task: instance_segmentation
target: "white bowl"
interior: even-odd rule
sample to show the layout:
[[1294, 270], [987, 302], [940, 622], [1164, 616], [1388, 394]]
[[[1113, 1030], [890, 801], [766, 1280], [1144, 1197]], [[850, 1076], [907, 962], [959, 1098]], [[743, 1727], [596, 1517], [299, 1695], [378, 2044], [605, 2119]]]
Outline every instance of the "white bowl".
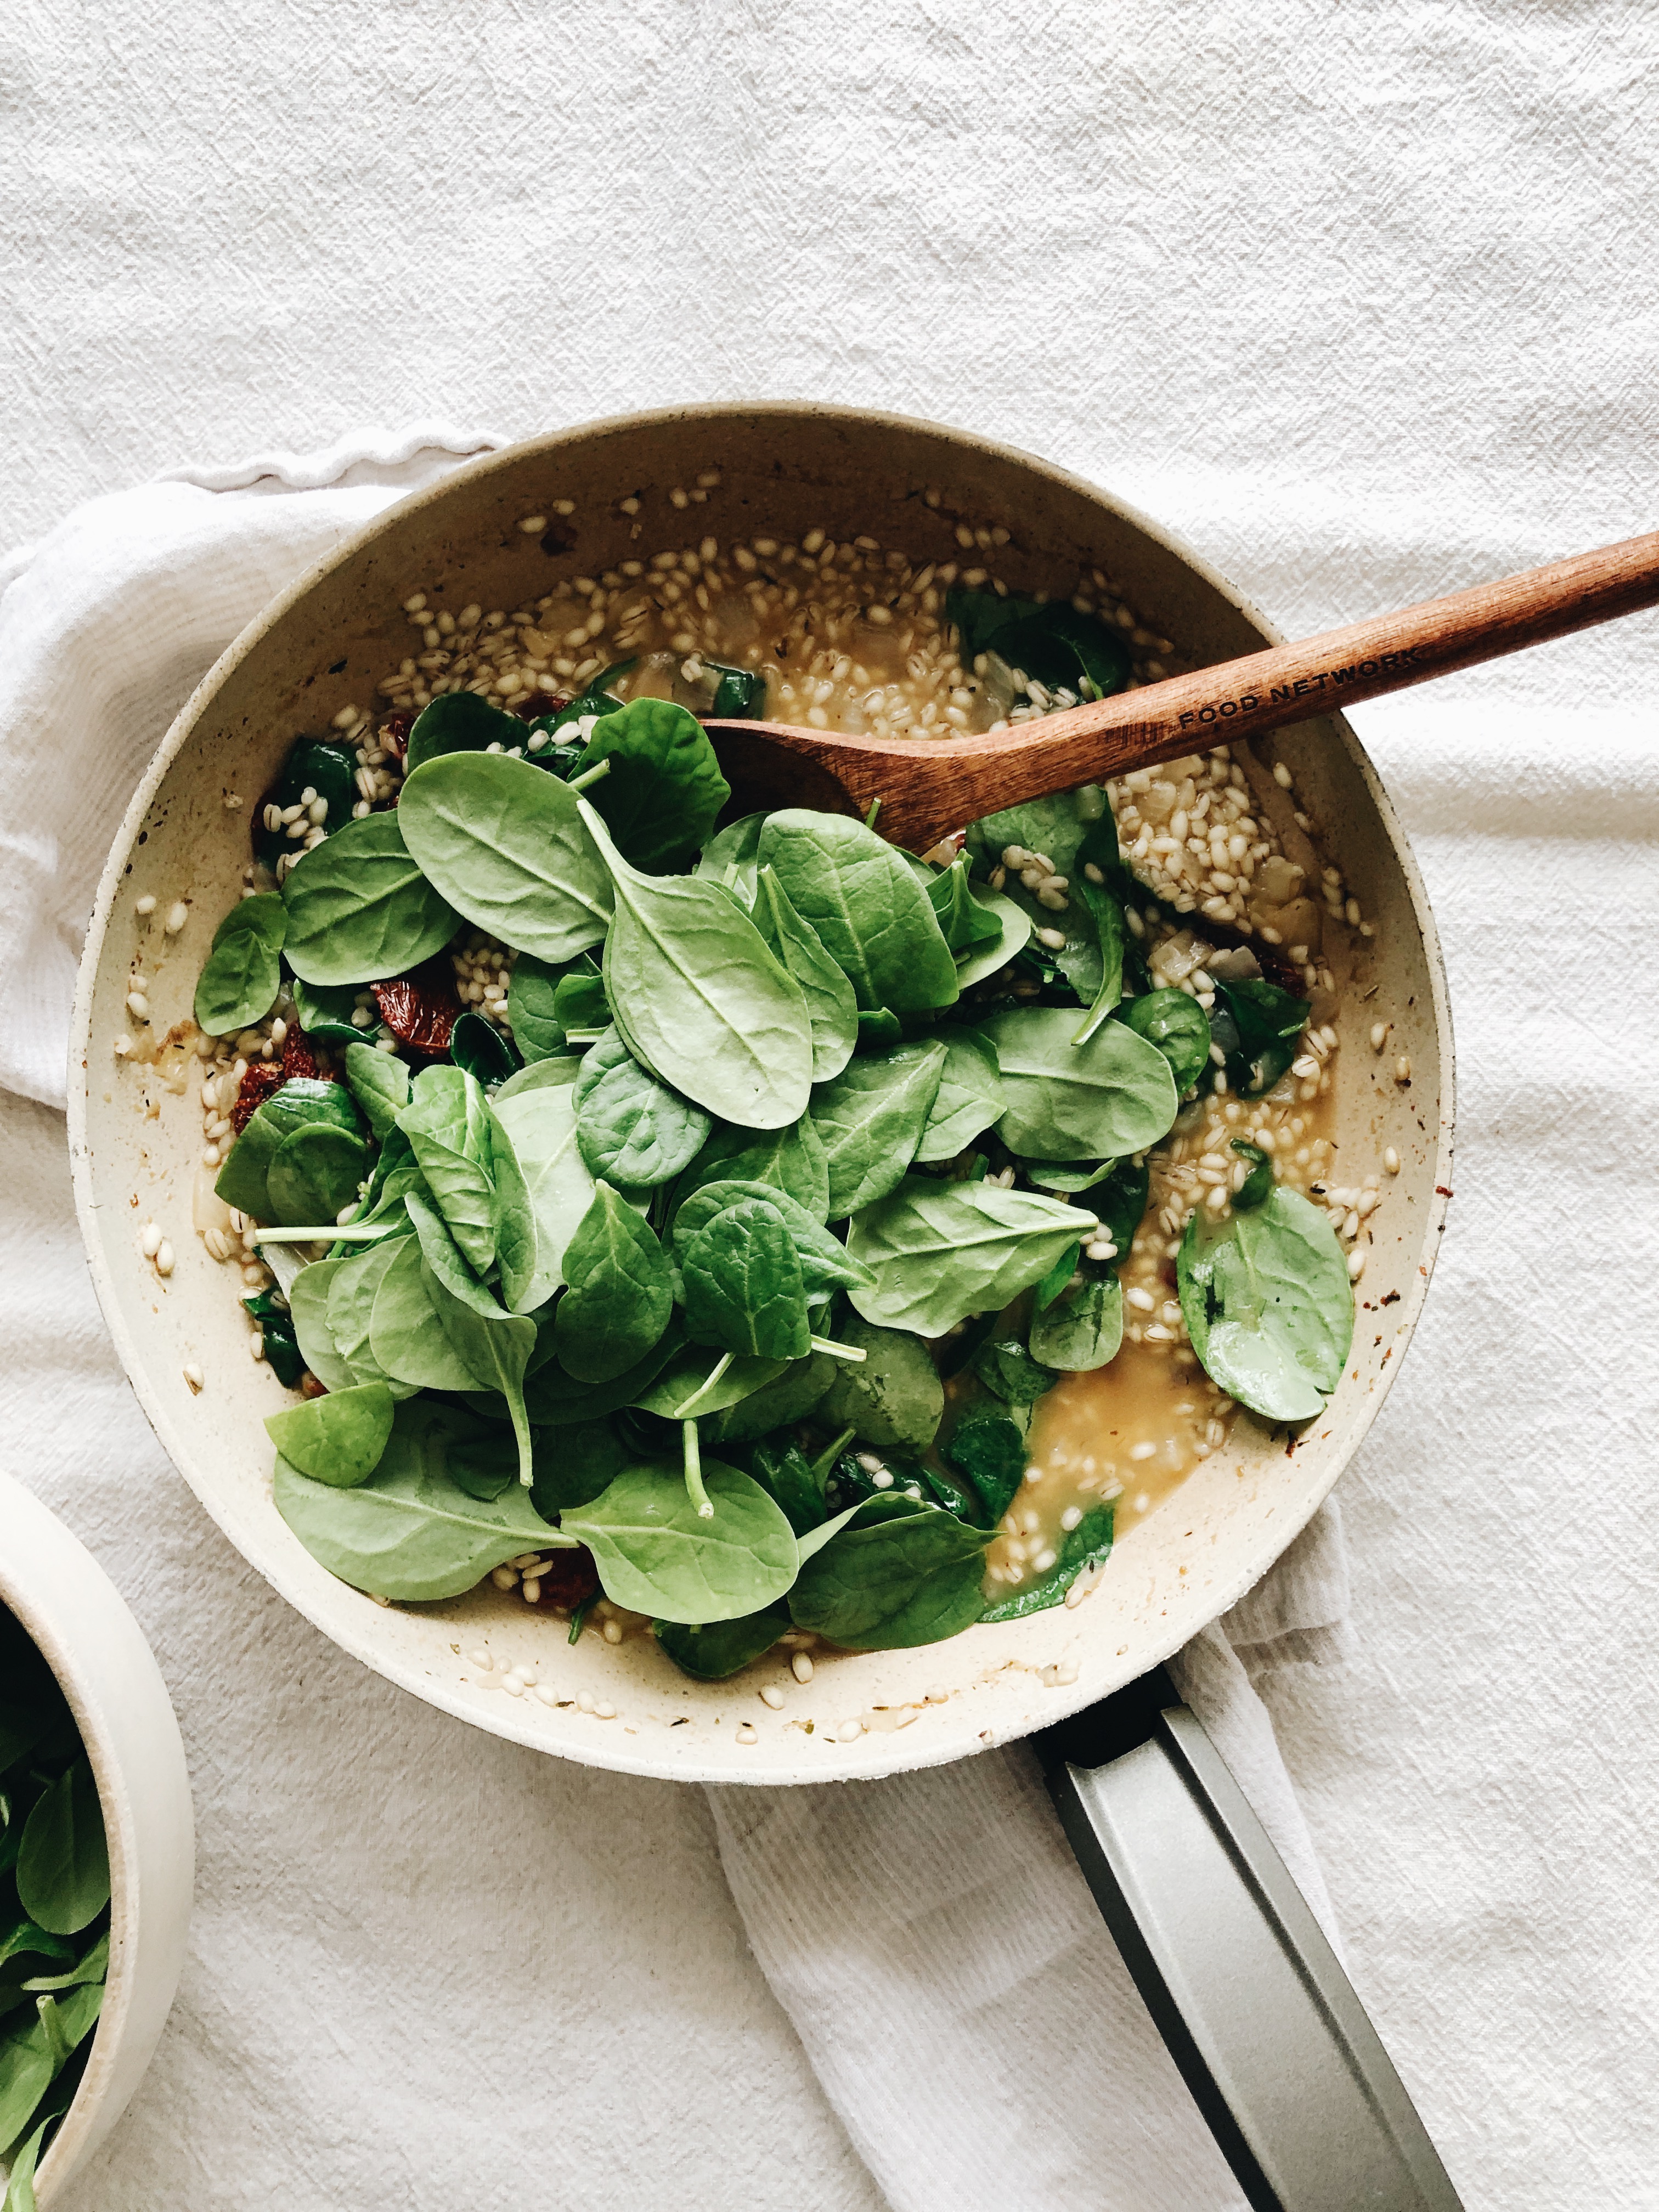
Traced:
[[191, 1904], [194, 1859], [191, 1800], [180, 1733], [160, 1669], [133, 1616], [101, 1566], [59, 1521], [15, 1479], [0, 1473], [0, 1597], [33, 1640], [64, 1690], [91, 1763], [106, 1828], [112, 1882], [110, 1960], [106, 1994], [86, 2073], [39, 2169], [35, 2187], [40, 2211], [59, 2199], [74, 2173], [104, 2141], [134, 2094], [156, 2047], [182, 1970]]

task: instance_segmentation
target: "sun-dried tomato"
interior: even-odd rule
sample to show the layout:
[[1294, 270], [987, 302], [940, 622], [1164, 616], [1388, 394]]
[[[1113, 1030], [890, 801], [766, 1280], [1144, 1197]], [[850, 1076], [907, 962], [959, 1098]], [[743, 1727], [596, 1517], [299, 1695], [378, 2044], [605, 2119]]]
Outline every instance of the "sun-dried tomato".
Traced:
[[380, 726], [377, 742], [389, 754], [401, 762], [406, 755], [408, 738], [416, 717], [412, 713], [400, 711], [392, 715]]
[[329, 1394], [326, 1386], [310, 1370], [307, 1370], [301, 1377], [300, 1388], [302, 1399], [315, 1400]]
[[258, 1108], [288, 1079], [283, 1066], [274, 1060], [256, 1060], [249, 1066], [242, 1079], [236, 1101], [229, 1113], [234, 1131], [240, 1135]]
[[586, 1547], [556, 1549], [539, 1577], [538, 1604], [573, 1610], [595, 1595], [601, 1588], [593, 1555]]
[[314, 1079], [325, 1078], [326, 1073], [303, 1029], [296, 1022], [289, 1027], [283, 1043], [282, 1060], [283, 1079], [303, 1078]]
[[507, 703], [507, 711], [524, 720], [533, 720], [555, 714], [571, 702], [571, 695], [554, 694], [536, 690], [520, 694]]
[[409, 975], [370, 986], [384, 1023], [403, 1043], [416, 1052], [435, 1054], [447, 1051], [454, 1023], [461, 1010], [455, 990], [453, 968], [447, 955], [441, 955]]

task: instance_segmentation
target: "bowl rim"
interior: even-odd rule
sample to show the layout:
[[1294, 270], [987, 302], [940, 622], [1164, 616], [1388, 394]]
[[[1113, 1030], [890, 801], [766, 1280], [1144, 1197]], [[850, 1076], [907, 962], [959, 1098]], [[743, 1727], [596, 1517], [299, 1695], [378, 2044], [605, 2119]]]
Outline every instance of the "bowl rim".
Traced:
[[[1089, 479], [1012, 445], [917, 416], [813, 400], [695, 402], [589, 419], [471, 458], [386, 508], [301, 573], [249, 622], [209, 669], [175, 716], [135, 790], [100, 876], [77, 977], [68, 1063], [68, 1128], [76, 1210], [96, 1293], [134, 1393], [170, 1458], [215, 1522], [230, 1534], [215, 1499], [204, 1496], [185, 1474], [188, 1455], [126, 1326], [98, 1233], [88, 1130], [89, 1044], [94, 988], [128, 854], [164, 780], [218, 689], [273, 628], [322, 580], [466, 481], [507, 471], [596, 437], [667, 425], [720, 425], [733, 419], [833, 422], [922, 434], [1036, 476], [1106, 510], [1151, 540], [1245, 617], [1271, 643], [1285, 642], [1285, 633], [1180, 535]], [[1329, 712], [1308, 717], [1331, 731], [1363, 782], [1405, 886], [1423, 951], [1440, 1062], [1432, 1196], [1425, 1200], [1416, 1266], [1394, 1316], [1399, 1349], [1354, 1413], [1350, 1437], [1251, 1552], [1232, 1561], [1201, 1624], [1181, 1623], [1150, 1642], [1147, 1668], [1161, 1663], [1258, 1583], [1316, 1513], [1364, 1440], [1397, 1376], [1425, 1299], [1444, 1225], [1451, 1178], [1455, 1103], [1454, 1040], [1444, 959], [1424, 880], [1385, 786], [1345, 715]], [[325, 1620], [282, 1572], [263, 1563], [255, 1570], [325, 1637], [374, 1670], [459, 1720], [538, 1751], [611, 1771], [667, 1780], [776, 1786], [839, 1778], [799, 1761], [794, 1772], [744, 1771], [689, 1754], [667, 1763], [611, 1730], [586, 1730], [580, 1743], [550, 1745], [510, 1699], [491, 1699], [486, 1710], [453, 1686], [408, 1674], [348, 1623]], [[896, 1736], [881, 1739], [892, 1751], [862, 1761], [848, 1778], [865, 1779], [944, 1763], [988, 1746], [985, 1738], [899, 1748]], [[1095, 1699], [1097, 1689], [1085, 1680], [1046, 1690], [1042, 1714], [1025, 1729], [992, 1731], [995, 1745], [1072, 1715]]]

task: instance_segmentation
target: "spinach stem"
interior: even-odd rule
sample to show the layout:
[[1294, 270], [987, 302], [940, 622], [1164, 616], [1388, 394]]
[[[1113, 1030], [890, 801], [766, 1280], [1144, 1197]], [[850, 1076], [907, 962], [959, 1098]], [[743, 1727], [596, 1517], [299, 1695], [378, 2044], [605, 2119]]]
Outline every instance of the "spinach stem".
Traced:
[[810, 1471], [813, 1480], [821, 1488], [830, 1472], [842, 1452], [856, 1436], [855, 1427], [848, 1426], [810, 1463]]
[[865, 1348], [854, 1346], [814, 1335], [809, 1339], [811, 1350], [838, 1359], [854, 1364], [863, 1364], [868, 1356]]
[[260, 1229], [255, 1232], [255, 1244], [325, 1243], [337, 1242], [368, 1243], [380, 1241], [397, 1230], [395, 1219], [373, 1224], [294, 1227]]
[[611, 762], [607, 758], [599, 762], [592, 768], [568, 780], [568, 788], [574, 793], [579, 793], [597, 782], [609, 774]]
[[872, 801], [865, 817], [866, 828], [873, 829], [883, 802], [881, 796], [878, 795]]
[[40, 2020], [57, 2066], [59, 2069], [67, 2063], [71, 2054], [62, 2025], [56, 1999], [49, 1995], [40, 1995], [36, 2001]]
[[721, 1380], [732, 1364], [734, 1354], [725, 1352], [706, 1378], [677, 1410], [678, 1419], [685, 1419], [690, 1417], [694, 1408]]
[[686, 1419], [682, 1423], [684, 1458], [684, 1480], [688, 1492], [696, 1505], [699, 1519], [714, 1518], [714, 1507], [708, 1497], [702, 1477], [700, 1456], [700, 1440], [696, 1419]]
[[599, 1593], [595, 1592], [592, 1595], [582, 1601], [573, 1611], [568, 1642], [571, 1646], [579, 1643], [588, 1615], [598, 1601]]
[[527, 1489], [532, 1486], [533, 1476], [532, 1437], [521, 1389], [508, 1395], [508, 1409], [517, 1442], [519, 1453], [519, 1479], [520, 1485]]

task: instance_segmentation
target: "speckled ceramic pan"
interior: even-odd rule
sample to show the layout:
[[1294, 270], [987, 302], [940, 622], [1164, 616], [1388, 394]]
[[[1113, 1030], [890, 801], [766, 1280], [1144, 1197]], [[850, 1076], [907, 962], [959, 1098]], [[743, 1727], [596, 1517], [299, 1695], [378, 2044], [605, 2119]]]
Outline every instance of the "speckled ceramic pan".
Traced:
[[[301, 578], [223, 655], [173, 726], [135, 798], [101, 884], [82, 966], [72, 1048], [70, 1126], [79, 1213], [98, 1294], [140, 1401], [184, 1477], [246, 1559], [331, 1638], [393, 1681], [477, 1726], [568, 1758], [647, 1775], [775, 1784], [883, 1773], [943, 1761], [1055, 1722], [1146, 1671], [1231, 1603], [1267, 1570], [1327, 1493], [1373, 1420], [1422, 1305], [1449, 1181], [1450, 1035], [1441, 965], [1422, 886], [1384, 791], [1346, 723], [1322, 717], [1273, 738], [1375, 932], [1344, 999], [1335, 1129], [1344, 1160], [1370, 1163], [1392, 1145], [1404, 1163], [1376, 1216], [1350, 1368], [1326, 1413], [1294, 1446], [1242, 1416], [1221, 1449], [1125, 1538], [1088, 1601], [917, 1650], [830, 1657], [777, 1713], [759, 1702], [751, 1675], [710, 1686], [687, 1680], [645, 1638], [568, 1645], [564, 1626], [489, 1585], [453, 1602], [387, 1608], [337, 1582], [307, 1554], [273, 1508], [265, 1415], [289, 1401], [269, 1370], [251, 1362], [235, 1283], [191, 1231], [201, 1144], [199, 1105], [183, 1081], [194, 981], [216, 923], [237, 896], [252, 811], [294, 738], [360, 701], [407, 650], [402, 601], [415, 590], [507, 608], [685, 534], [666, 493], [717, 467], [722, 483], [695, 515], [696, 535], [869, 533], [923, 560], [956, 557], [958, 520], [1006, 526], [999, 568], [1014, 587], [1040, 588], [1097, 565], [1149, 625], [1200, 662], [1232, 658], [1277, 635], [1213, 571], [1158, 527], [1084, 483], [1014, 451], [913, 422], [813, 406], [670, 410], [560, 433], [470, 465], [388, 512], [349, 546]], [[136, 897], [189, 901], [189, 922], [151, 972], [152, 1037], [181, 1036], [154, 1067], [118, 1060]], [[467, 1656], [484, 1644], [507, 1663], [533, 1659], [562, 1704], [503, 1694]], [[171, 1239], [178, 1263], [165, 1281], [139, 1254], [138, 1225], [154, 1217]], [[1379, 1010], [1395, 1025], [1385, 1060], [1369, 1050], [1365, 1034]], [[574, 511], [539, 537], [517, 525], [567, 499]], [[1410, 1084], [1395, 1081], [1395, 1054], [1410, 1055]], [[618, 502], [640, 498], [641, 537]], [[200, 1366], [206, 1387], [191, 1395], [185, 1364]]]

